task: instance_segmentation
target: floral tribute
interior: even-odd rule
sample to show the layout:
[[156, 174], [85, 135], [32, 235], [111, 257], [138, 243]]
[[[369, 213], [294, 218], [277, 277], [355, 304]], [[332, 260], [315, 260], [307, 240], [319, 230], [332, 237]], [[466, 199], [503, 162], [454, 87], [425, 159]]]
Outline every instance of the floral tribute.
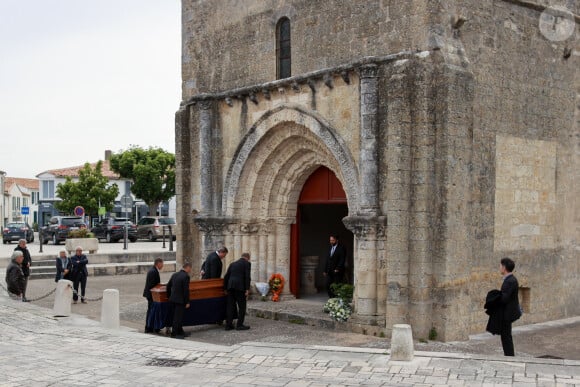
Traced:
[[272, 301], [276, 302], [279, 301], [280, 295], [282, 292], [284, 287], [285, 281], [283, 275], [279, 273], [274, 273], [270, 278], [268, 283], [270, 287], [270, 289], [272, 293]]

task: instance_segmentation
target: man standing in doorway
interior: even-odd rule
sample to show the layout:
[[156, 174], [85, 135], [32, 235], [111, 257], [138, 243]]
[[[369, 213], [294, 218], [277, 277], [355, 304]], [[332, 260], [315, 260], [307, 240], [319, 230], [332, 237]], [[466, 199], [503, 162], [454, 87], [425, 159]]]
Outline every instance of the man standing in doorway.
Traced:
[[344, 276], [346, 257], [346, 248], [339, 242], [339, 238], [337, 234], [331, 234], [329, 240], [330, 244], [325, 271], [323, 274], [327, 280], [327, 291], [329, 298], [335, 297], [331, 289], [331, 285], [334, 283], [342, 283]]
[[22, 302], [28, 302], [26, 296], [26, 292], [28, 281], [30, 275], [31, 257], [30, 253], [27, 247], [26, 239], [20, 239], [17, 246], [13, 251], [21, 251], [23, 254], [23, 259], [21, 267], [24, 275], [24, 289], [22, 293]]
[[153, 325], [149, 325], [149, 321], [152, 308], [153, 304], [153, 298], [151, 293], [151, 289], [159, 284], [160, 284], [160, 272], [164, 265], [163, 258], [156, 258], [153, 267], [150, 268], [147, 274], [145, 287], [143, 292], [143, 296], [148, 300], [148, 306], [146, 316], [145, 333], [159, 332], [159, 329], [154, 329]]
[[218, 250], [211, 253], [207, 256], [202, 266], [201, 275], [203, 279], [208, 279], [221, 278], [223, 265], [222, 261], [228, 253], [228, 249], [225, 247], [223, 247]]
[[505, 356], [514, 356], [515, 354], [512, 335], [512, 323], [521, 317], [521, 311], [519, 303], [518, 294], [519, 285], [517, 279], [512, 273], [515, 267], [514, 261], [507, 257], [500, 260], [500, 271], [503, 276], [503, 282], [501, 288], [501, 303], [503, 307], [503, 316], [500, 331], [501, 340], [504, 353]]

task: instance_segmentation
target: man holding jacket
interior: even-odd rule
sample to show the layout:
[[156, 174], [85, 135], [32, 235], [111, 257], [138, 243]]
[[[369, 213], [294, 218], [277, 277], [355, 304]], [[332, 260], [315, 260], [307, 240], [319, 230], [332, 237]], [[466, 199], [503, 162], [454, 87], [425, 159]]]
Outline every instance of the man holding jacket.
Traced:
[[503, 350], [505, 356], [515, 356], [512, 334], [512, 323], [521, 317], [521, 311], [519, 303], [518, 294], [519, 285], [517, 279], [512, 273], [515, 267], [514, 261], [507, 257], [500, 260], [500, 271], [503, 276], [503, 282], [501, 288], [501, 300], [500, 302], [503, 308], [502, 323], [501, 321], [500, 333]]

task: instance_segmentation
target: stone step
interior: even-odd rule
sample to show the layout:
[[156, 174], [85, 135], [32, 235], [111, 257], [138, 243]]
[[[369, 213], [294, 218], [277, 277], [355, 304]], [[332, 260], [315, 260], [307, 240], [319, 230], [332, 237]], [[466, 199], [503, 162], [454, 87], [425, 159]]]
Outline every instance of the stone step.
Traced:
[[[163, 251], [154, 253], [150, 252], [103, 253], [87, 254], [90, 264], [123, 263], [134, 262], [143, 262], [152, 265], [155, 258], [159, 257], [166, 261], [175, 261], [176, 257], [176, 252]], [[31, 267], [55, 266], [56, 255], [53, 257], [42, 256], [38, 258], [32, 257]], [[0, 267], [6, 267], [10, 261], [10, 258], [3, 257], [5, 258], [0, 258]]]
[[[87, 264], [88, 276], [94, 276], [120, 275], [135, 274], [145, 274], [152, 266], [152, 262], [127, 262], [123, 263]], [[56, 268], [53, 261], [51, 265], [35, 266], [31, 269], [30, 276], [30, 280], [39, 279], [54, 278], [56, 273]], [[164, 261], [163, 272], [174, 272], [176, 269], [176, 260], [171, 260], [169, 261]]]

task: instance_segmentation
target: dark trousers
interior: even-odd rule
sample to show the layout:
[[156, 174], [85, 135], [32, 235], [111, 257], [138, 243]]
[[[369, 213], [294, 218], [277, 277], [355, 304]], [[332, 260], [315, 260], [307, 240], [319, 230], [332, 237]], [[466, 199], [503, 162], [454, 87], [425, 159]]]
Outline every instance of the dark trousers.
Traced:
[[24, 279], [24, 285], [22, 294], [22, 298], [25, 299], [26, 297], [26, 293], [29, 277], [30, 276], [25, 276]]
[[74, 277], [73, 283], [73, 287], [75, 291], [73, 294], [73, 300], [76, 301], [78, 300], [79, 285], [80, 283], [81, 291], [81, 299], [85, 299], [85, 293], [87, 281], [87, 277], [83, 273], [82, 275], [78, 275]]
[[245, 316], [246, 312], [246, 298], [245, 291], [242, 291], [230, 289], [228, 292], [227, 301], [226, 318], [226, 322], [227, 326], [232, 326], [234, 317], [237, 311], [237, 327], [244, 325]]
[[331, 285], [334, 283], [342, 283], [343, 275], [344, 275], [343, 271], [335, 272], [332, 269], [331, 271], [327, 273], [326, 278], [327, 276], [327, 282], [326, 286], [329, 299], [330, 298], [336, 297], [334, 293], [331, 289]]
[[514, 349], [512, 334], [512, 323], [503, 320], [500, 333], [502, 346], [505, 356], [515, 356]]
[[183, 318], [186, 304], [172, 303], [173, 314], [172, 331], [172, 336], [178, 335], [182, 335], [184, 333], [183, 326]]
[[153, 300], [148, 298], [147, 300], [148, 302], [147, 312], [146, 315], [145, 332], [152, 332], [154, 328], [149, 326], [149, 322], [150, 316], [152, 309], [153, 304]]

